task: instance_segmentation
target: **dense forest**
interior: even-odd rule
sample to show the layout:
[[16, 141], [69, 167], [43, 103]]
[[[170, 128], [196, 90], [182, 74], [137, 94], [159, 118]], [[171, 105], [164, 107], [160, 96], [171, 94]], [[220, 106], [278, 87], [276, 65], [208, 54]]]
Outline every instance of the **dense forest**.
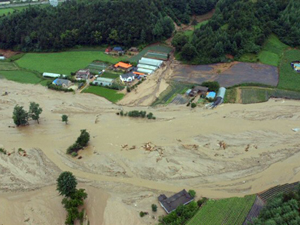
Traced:
[[191, 60], [195, 63], [204, 63], [223, 62], [228, 61], [228, 55], [239, 57], [245, 53], [257, 53], [268, 36], [272, 33], [277, 34], [282, 41], [291, 46], [300, 46], [300, 25], [299, 21], [300, 9], [300, 1], [286, 0], [266, 0], [262, 1], [242, 0], [219, 0], [214, 14], [207, 24], [202, 26], [195, 31], [191, 41], [181, 33], [176, 34], [173, 44], [181, 54], [182, 58], [186, 60]]
[[254, 220], [252, 224], [257, 225], [275, 225], [280, 224], [299, 225], [300, 223], [300, 213], [299, 215], [300, 207], [300, 186], [298, 186], [297, 190], [293, 192], [282, 194], [280, 194], [269, 201], [268, 201], [266, 206], [263, 209], [260, 214], [258, 218]]
[[104, 0], [84, 1], [69, 0], [56, 7], [30, 7], [25, 10], [14, 13], [8, 16], [3, 16], [0, 20], [0, 48], [27, 51], [55, 51], [79, 45], [98, 45], [109, 44], [127, 46], [145, 44], [165, 39], [171, 36], [174, 30], [174, 20], [177, 24], [184, 23], [189, 23], [191, 14], [203, 14], [213, 9], [218, 0], [120, 0], [108, 1]]

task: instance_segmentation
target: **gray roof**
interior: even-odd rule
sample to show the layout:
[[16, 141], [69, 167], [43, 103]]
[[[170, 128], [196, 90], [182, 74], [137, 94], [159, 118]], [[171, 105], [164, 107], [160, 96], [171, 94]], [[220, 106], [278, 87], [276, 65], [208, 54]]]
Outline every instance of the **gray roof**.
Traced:
[[131, 71], [130, 73], [122, 74], [121, 76], [124, 80], [124, 78], [135, 77], [135, 73], [134, 75]]
[[208, 88], [206, 87], [201, 86], [197, 86], [193, 88], [192, 91], [201, 92], [199, 91], [203, 92], [207, 92], [208, 90]]
[[172, 211], [176, 210], [177, 207], [181, 205], [185, 205], [192, 201], [193, 199], [188, 192], [185, 189], [181, 191], [168, 198], [164, 195], [165, 194], [159, 196], [158, 199], [160, 203], [167, 213], [171, 213]]

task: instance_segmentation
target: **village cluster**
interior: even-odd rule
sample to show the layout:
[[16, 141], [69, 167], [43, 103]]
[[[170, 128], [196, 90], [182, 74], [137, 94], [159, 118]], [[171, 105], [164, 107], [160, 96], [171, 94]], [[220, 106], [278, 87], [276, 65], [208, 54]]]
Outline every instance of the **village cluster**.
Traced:
[[[136, 66], [129, 63], [123, 62], [121, 61], [113, 65], [108, 65], [103, 62], [93, 62], [86, 68], [78, 70], [74, 75], [75, 75], [74, 79], [70, 79], [68, 75], [54, 73], [44, 72], [42, 77], [48, 78], [55, 79], [51, 84], [59, 86], [66, 89], [71, 88], [73, 89], [80, 86], [73, 85], [72, 80], [78, 82], [82, 81], [88, 84], [96, 86], [111, 87], [115, 83], [119, 83], [123, 85], [129, 85], [135, 81], [148, 76], [152, 74], [159, 68], [163, 65], [164, 61], [169, 57], [167, 53], [159, 52], [153, 52], [149, 51], [139, 60]], [[120, 47], [109, 48], [105, 49], [106, 54], [119, 56], [124, 54], [126, 52]], [[131, 48], [127, 51], [133, 53], [139, 51], [135, 48]], [[115, 78], [111, 77], [111, 74], [116, 74], [119, 76]]]

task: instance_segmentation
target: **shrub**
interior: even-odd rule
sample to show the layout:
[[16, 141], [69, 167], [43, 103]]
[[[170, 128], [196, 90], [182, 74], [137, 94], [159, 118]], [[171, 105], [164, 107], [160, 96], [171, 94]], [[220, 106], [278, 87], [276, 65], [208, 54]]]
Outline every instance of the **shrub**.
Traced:
[[201, 206], [201, 205], [205, 203], [208, 199], [204, 197], [203, 198], [197, 201], [197, 204], [200, 208]]
[[190, 190], [187, 192], [191, 195], [190, 196], [194, 198], [196, 196], [196, 192], [194, 190]]
[[143, 217], [149, 213], [141, 211], [140, 213], [140, 217]]
[[191, 106], [191, 108], [195, 108], [197, 106], [196, 103], [192, 103]]
[[72, 152], [71, 155], [73, 157], [77, 157], [78, 155], [78, 153], [76, 152]]
[[122, 109], [120, 112], [120, 116], [124, 116], [124, 113]]
[[150, 119], [154, 118], [153, 117], [153, 113], [149, 112], [151, 113], [147, 114], [147, 118]]
[[6, 155], [7, 153], [7, 152], [4, 148], [0, 148], [0, 153], [2, 153]]
[[151, 208], [152, 206], [152, 211], [155, 212], [157, 211], [157, 205], [156, 204], [152, 204]]
[[75, 143], [69, 147], [68, 146], [67, 153], [68, 154], [73, 154], [71, 153], [76, 152], [81, 149], [82, 149], [82, 146], [77, 143]]
[[209, 91], [212, 91], [217, 92], [219, 90], [220, 86], [218, 82], [216, 81], [208, 81], [204, 82], [200, 85], [207, 87], [208, 87]]

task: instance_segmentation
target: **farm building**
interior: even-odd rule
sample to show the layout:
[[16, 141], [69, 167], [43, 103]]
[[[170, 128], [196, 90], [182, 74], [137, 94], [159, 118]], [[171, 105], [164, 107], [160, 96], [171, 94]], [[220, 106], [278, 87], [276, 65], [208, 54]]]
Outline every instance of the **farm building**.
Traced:
[[6, 5], [10, 4], [10, 1], [8, 0], [0, 0], [0, 5]]
[[5, 60], [6, 59], [5, 56], [0, 56], [0, 60]]
[[168, 198], [163, 194], [158, 197], [158, 200], [163, 208], [168, 214], [175, 210], [176, 210], [177, 207], [181, 205], [185, 205], [191, 202], [194, 198], [190, 196], [190, 195], [185, 189], [181, 191]]
[[148, 76], [144, 73], [139, 72], [135, 71], [133, 73], [137, 76], [144, 77]]
[[149, 75], [153, 73], [154, 71], [149, 69], [139, 68], [136, 70], [141, 73], [143, 73]]
[[120, 78], [122, 82], [132, 82], [135, 78], [135, 74], [131, 72], [129, 73], [125, 73], [127, 74], [120, 75]]
[[139, 52], [138, 48], [134, 47], [132, 47], [127, 51], [132, 52]]
[[113, 79], [98, 77], [97, 79], [92, 82], [92, 84], [102, 86], [111, 86], [114, 80]]
[[164, 61], [168, 60], [169, 56], [169, 54], [168, 53], [158, 52], [152, 51], [148, 51], [145, 55], [146, 58], [158, 59], [159, 60], [164, 60]]
[[300, 61], [295, 61], [291, 63], [292, 68], [296, 71], [299, 72], [300, 72]]
[[154, 71], [159, 68], [155, 66], [152, 66], [144, 64], [138, 64], [137, 67], [140, 68], [149, 69]]
[[58, 79], [55, 79], [52, 83], [52, 84], [66, 88], [70, 87], [71, 86], [71, 82], [70, 80], [57, 78]]
[[116, 64], [115, 63], [114, 68], [115, 68], [123, 70], [128, 71], [131, 69], [132, 69], [132, 65], [131, 64], [123, 63], [125, 62], [120, 62]]
[[90, 76], [90, 70], [88, 69], [83, 69], [76, 72], [76, 80], [87, 80]]
[[43, 75], [43, 77], [56, 78], [62, 77], [66, 77], [66, 75], [59, 74], [53, 73], [44, 72]]
[[226, 90], [226, 88], [222, 87], [220, 88], [219, 88], [216, 99], [212, 105], [213, 108], [223, 103], [223, 101], [225, 96]]
[[163, 61], [161, 60], [153, 59], [142, 57], [140, 61], [139, 59], [139, 64], [144, 64], [153, 66], [160, 67], [162, 65]]
[[105, 53], [108, 54], [113, 50], [109, 47], [107, 49], [106, 47]]
[[199, 94], [201, 96], [205, 96], [208, 90], [208, 88], [206, 87], [200, 86], [196, 86], [189, 92], [189, 96], [193, 97], [194, 96], [195, 96]]

